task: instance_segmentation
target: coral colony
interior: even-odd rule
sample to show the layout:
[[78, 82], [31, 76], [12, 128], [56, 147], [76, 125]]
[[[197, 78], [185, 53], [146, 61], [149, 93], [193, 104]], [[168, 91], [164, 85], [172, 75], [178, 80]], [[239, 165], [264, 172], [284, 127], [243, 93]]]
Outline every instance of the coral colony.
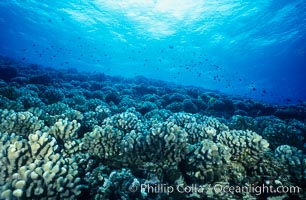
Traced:
[[286, 106], [271, 105], [194, 87], [184, 87], [173, 84], [141, 77], [130, 79], [109, 76], [97, 73], [80, 73], [76, 70], [44, 68], [40, 66], [19, 63], [2, 57], [0, 63], [0, 199], [254, 199], [258, 198], [265, 199], [305, 199], [306, 168], [305, 143], [306, 125], [305, 127], [306, 104]]

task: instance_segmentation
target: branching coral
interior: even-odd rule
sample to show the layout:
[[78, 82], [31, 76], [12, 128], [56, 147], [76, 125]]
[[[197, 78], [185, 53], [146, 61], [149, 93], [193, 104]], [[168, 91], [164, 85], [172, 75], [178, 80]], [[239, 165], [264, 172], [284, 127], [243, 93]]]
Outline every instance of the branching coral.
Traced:
[[[18, 77], [12, 77], [7, 84], [0, 80], [0, 130], [0, 199], [177, 199], [223, 199], [236, 198], [251, 199], [256, 196], [252, 193], [246, 192], [222, 193], [213, 191], [210, 186], [216, 185], [225, 186], [237, 185], [241, 186], [266, 184], [273, 187], [296, 185], [303, 188], [306, 180], [305, 137], [306, 127], [305, 123], [306, 103], [280, 107], [228, 96], [201, 88], [184, 87], [139, 77], [134, 80], [105, 76], [98, 80], [96, 72], [80, 74], [76, 71], [64, 70], [43, 69], [39, 66], [33, 66], [18, 68]], [[139, 190], [131, 192], [129, 187], [135, 188], [141, 184], [149, 184], [153, 185], [163, 184], [176, 187], [180, 184], [187, 187], [194, 184], [207, 187], [201, 194], [194, 192], [186, 193], [174, 192], [170, 194], [164, 193], [155, 193]], [[285, 197], [305, 199], [305, 191], [298, 194], [289, 194]], [[257, 198], [270, 198], [271, 194], [261, 194]], [[275, 198], [280, 196], [274, 192]]]
[[186, 161], [185, 165], [186, 175], [194, 182], [207, 183], [211, 183], [211, 182], [220, 180], [222, 176], [226, 173], [224, 169], [226, 164], [230, 162], [231, 155], [228, 147], [219, 143], [215, 143], [210, 140], [204, 140], [200, 142], [189, 147], [189, 151], [186, 156]]
[[79, 152], [81, 149], [81, 144], [82, 146], [81, 140], [78, 139], [78, 131], [80, 127], [80, 123], [79, 123], [75, 120], [71, 121], [60, 119], [50, 128], [49, 133], [55, 137], [57, 142], [62, 146], [62, 151], [63, 151], [68, 154], [71, 155], [74, 153]]
[[4, 132], [13, 133], [17, 133], [20, 135], [26, 136], [26, 137], [31, 133], [35, 132], [37, 130], [44, 130], [44, 124], [42, 120], [40, 120], [30, 112], [16, 112], [12, 110], [0, 110], [0, 131]]
[[29, 135], [27, 140], [20, 136], [17, 136], [13, 134], [0, 133], [0, 140], [2, 144], [0, 150], [0, 171], [1, 177], [0, 182], [1, 194], [1, 198], [5, 199], [20, 198], [38, 198], [45, 199], [50, 198], [73, 199], [80, 194], [80, 188], [79, 184], [80, 180], [78, 176], [78, 168], [76, 163], [70, 158], [63, 158], [57, 151], [58, 146], [55, 139], [45, 132], [36, 131], [35, 133]]
[[216, 141], [229, 147], [229, 150], [232, 155], [233, 160], [239, 160], [239, 162], [244, 163], [245, 168], [246, 167], [250, 166], [255, 165], [260, 158], [265, 153], [270, 149], [268, 149], [269, 143], [265, 140], [259, 135], [254, 132], [250, 131], [242, 131], [232, 130], [230, 131], [224, 131], [218, 135], [216, 137]]

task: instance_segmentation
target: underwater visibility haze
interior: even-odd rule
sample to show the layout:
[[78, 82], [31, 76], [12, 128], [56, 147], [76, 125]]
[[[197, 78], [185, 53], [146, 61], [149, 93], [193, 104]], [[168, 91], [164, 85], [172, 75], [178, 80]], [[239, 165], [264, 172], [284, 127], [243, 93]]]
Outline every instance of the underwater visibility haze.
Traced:
[[68, 1], [40, 1], [2, 0], [0, 4], [0, 23], [1, 27], [0, 54], [6, 56], [27, 62], [58, 68], [75, 68], [103, 72], [110, 75], [120, 75], [126, 77], [133, 77], [137, 75], [174, 82], [179, 84], [200, 86], [209, 89], [217, 90], [230, 94], [236, 94], [274, 103], [294, 103], [306, 99], [305, 78], [306, 65], [305, 46], [306, 21], [305, 2], [301, 0], [286, 1], [282, 0], [258, 0], [252, 1], [232, 0], [216, 1], [204, 0], [200, 1], [178, 0], [128, 0], [110, 1], [104, 0], [82, 1], [78, 0]]
[[306, 2], [302, 0], [221, 0], [60, 0], [0, 0], [0, 200], [21, 199], [137, 200], [230, 199], [288, 199], [301, 200], [306, 199], [306, 14]]

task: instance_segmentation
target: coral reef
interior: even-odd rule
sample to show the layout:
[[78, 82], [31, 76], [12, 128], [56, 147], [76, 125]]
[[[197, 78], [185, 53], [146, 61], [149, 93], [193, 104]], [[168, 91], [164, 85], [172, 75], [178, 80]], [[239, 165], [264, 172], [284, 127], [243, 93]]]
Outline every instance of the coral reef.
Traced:
[[288, 173], [292, 175], [295, 179], [297, 181], [302, 182], [306, 180], [306, 155], [301, 152], [303, 151], [296, 149], [298, 148], [287, 145], [280, 145], [275, 151], [275, 157], [279, 158], [283, 164], [284, 163], [286, 167], [287, 165], [286, 169], [288, 169]]
[[264, 139], [268, 140], [271, 148], [276, 149], [280, 145], [293, 145], [301, 149], [305, 152], [306, 148], [305, 144], [306, 142], [306, 127], [305, 122], [299, 121], [295, 119], [282, 120], [273, 116], [265, 117], [258, 117], [254, 119], [251, 117], [238, 115], [234, 115], [227, 123], [231, 128], [235, 129], [248, 130], [246, 129], [252, 130], [261, 135]]
[[254, 132], [250, 131], [233, 130], [229, 131], [224, 131], [217, 135], [216, 140], [216, 141], [229, 147], [229, 152], [231, 153], [233, 160], [238, 160], [243, 163], [247, 167], [251, 166], [257, 163], [258, 161], [264, 153], [268, 151], [268, 148], [269, 144], [266, 140], [262, 139], [262, 137]]
[[[10, 65], [10, 64], [11, 63], [1, 62], [0, 71], [0, 79], [3, 79], [5, 81], [9, 81], [13, 78], [15, 78], [18, 74], [18, 72], [16, 68]], [[2, 61], [2, 59], [0, 60]]]
[[[58, 70], [35, 65], [21, 66], [0, 56], [1, 72], [6, 69], [10, 69], [8, 77], [0, 75], [0, 199], [187, 199], [263, 199], [280, 198], [305, 199], [306, 165], [306, 104], [302, 102], [298, 105], [284, 106], [271, 105], [230, 96], [200, 88], [184, 87], [139, 76], [132, 79], [108, 76], [104, 74], [85, 72], [81, 73], [73, 69], [64, 69]], [[220, 187], [255, 187], [265, 185], [274, 188], [296, 186], [301, 191], [276, 193], [249, 191], [220, 192]]]
[[211, 183], [215, 181], [220, 180], [225, 174], [224, 166], [230, 162], [231, 155], [228, 147], [219, 143], [215, 143], [210, 140], [202, 140], [201, 142], [191, 145], [189, 151], [186, 156], [186, 175], [194, 182], [200, 183], [202, 184], [207, 183]]
[[28, 137], [28, 134], [32, 133], [38, 130], [43, 130], [44, 128], [44, 123], [43, 121], [38, 119], [39, 118], [35, 116], [31, 113], [27, 111], [25, 112], [15, 112], [12, 110], [0, 110], [0, 130], [10, 133], [17, 133], [20, 135]]
[[52, 198], [73, 199], [80, 194], [80, 188], [79, 184], [80, 180], [78, 176], [78, 167], [74, 159], [62, 157], [57, 151], [57, 147], [56, 140], [47, 133], [45, 132], [36, 131], [35, 133], [29, 135], [27, 139], [14, 134], [0, 133], [1, 139], [0, 163], [1, 177], [0, 182], [1, 194], [1, 198], [5, 199], [22, 198], [39, 198], [43, 199]]

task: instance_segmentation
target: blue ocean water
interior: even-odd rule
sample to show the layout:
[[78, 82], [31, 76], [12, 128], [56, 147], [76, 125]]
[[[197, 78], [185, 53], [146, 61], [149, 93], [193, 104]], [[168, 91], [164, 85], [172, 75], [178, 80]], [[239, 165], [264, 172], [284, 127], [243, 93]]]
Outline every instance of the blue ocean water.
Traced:
[[200, 0], [97, 0], [87, 1], [73, 0], [69, 1], [25, 0], [1, 0], [0, 5], [0, 55], [10, 57], [24, 62], [59, 68], [75, 68], [83, 70], [97, 71], [112, 75], [118, 75], [126, 77], [133, 77], [137, 75], [174, 82], [178, 84], [200, 86], [209, 89], [217, 90], [230, 94], [236, 94], [268, 102], [284, 104], [301, 102], [306, 100], [306, 51], [306, 3], [302, 0], [256, 0], [252, 1], [232, 0]]

